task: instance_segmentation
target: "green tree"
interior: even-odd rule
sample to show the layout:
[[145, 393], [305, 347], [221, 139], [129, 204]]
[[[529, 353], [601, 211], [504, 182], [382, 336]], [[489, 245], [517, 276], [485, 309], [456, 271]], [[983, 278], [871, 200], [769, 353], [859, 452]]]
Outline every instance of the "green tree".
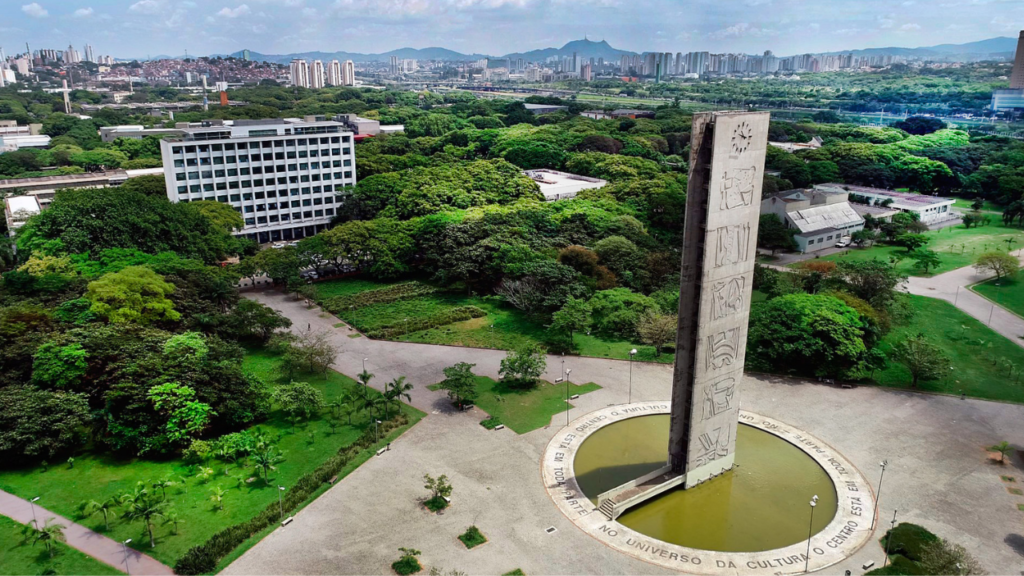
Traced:
[[786, 227], [779, 217], [776, 214], [770, 213], [761, 215], [758, 227], [758, 239], [757, 243], [758, 247], [771, 250], [773, 256], [777, 250], [795, 250], [797, 246], [794, 236], [794, 231]]
[[104, 520], [105, 528], [109, 532], [109, 519], [117, 517], [117, 510], [121, 504], [114, 496], [102, 501], [92, 500], [86, 503], [83, 507], [82, 512], [84, 516], [89, 517], [93, 516], [98, 513], [102, 515]]
[[675, 339], [678, 326], [678, 316], [670, 314], [661, 314], [653, 310], [648, 310], [641, 315], [637, 322], [636, 330], [642, 342], [655, 347], [656, 354], [660, 355], [664, 346]]
[[997, 251], [992, 251], [980, 254], [975, 261], [974, 268], [980, 272], [990, 272], [995, 274], [997, 279], [1016, 276], [1019, 270], [1020, 264], [1017, 258], [1005, 252]]
[[537, 380], [543, 373], [546, 368], [546, 359], [543, 351], [538, 345], [526, 345], [508, 351], [506, 357], [501, 360], [499, 372], [502, 378], [513, 386], [527, 388], [535, 386]]
[[91, 420], [89, 406], [84, 394], [43, 390], [27, 386], [0, 386], [0, 459], [11, 462], [18, 462], [30, 459], [50, 459], [83, 445], [87, 437], [86, 430]]
[[979, 562], [960, 545], [951, 543], [944, 539], [929, 544], [924, 547], [919, 565], [924, 574], [944, 574], [966, 576], [981, 575], [986, 573]]
[[122, 501], [125, 508], [125, 518], [132, 522], [141, 521], [145, 524], [151, 544], [151, 548], [155, 548], [155, 536], [153, 528], [153, 523], [155, 519], [163, 517], [168, 505], [167, 501], [155, 499], [143, 486], [137, 486], [134, 492], [126, 495]]
[[185, 523], [185, 520], [178, 511], [172, 508], [168, 510], [164, 513], [164, 524], [173, 524], [173, 531], [174, 535], [179, 535], [179, 524]]
[[274, 400], [278, 402], [284, 412], [294, 421], [302, 419], [308, 419], [319, 413], [326, 405], [321, 391], [305, 382], [292, 382], [277, 387], [273, 394]]
[[930, 268], [941, 266], [942, 261], [938, 254], [931, 250], [923, 249], [920, 249], [910, 252], [909, 257], [927, 274]]
[[86, 350], [78, 342], [62, 346], [54, 342], [46, 342], [37, 349], [33, 363], [33, 370], [32, 375], [33, 381], [45, 387], [52, 387], [68, 389], [74, 388], [81, 382], [85, 375], [88, 367]]
[[592, 310], [585, 300], [574, 298], [570, 296], [566, 301], [565, 305], [553, 315], [550, 329], [556, 332], [564, 333], [568, 334], [570, 347], [574, 347], [574, 333], [580, 331], [586, 330], [590, 327]]
[[171, 382], [151, 387], [148, 392], [148, 398], [153, 405], [154, 409], [166, 419], [164, 436], [169, 444], [180, 446], [185, 446], [191, 440], [199, 435], [209, 426], [211, 418], [216, 415], [210, 405], [197, 400], [195, 391], [192, 387], [182, 385], [176, 382]]
[[406, 376], [401, 376], [385, 384], [384, 396], [385, 400], [385, 418], [388, 419], [388, 405], [393, 402], [397, 405], [400, 411], [401, 401], [403, 398], [407, 401], [411, 401], [411, 397], [409, 393], [414, 387], [411, 383], [406, 383]]
[[211, 200], [203, 200], [189, 203], [205, 217], [217, 228], [223, 230], [228, 233], [233, 233], [237, 230], [241, 230], [244, 226], [244, 220], [239, 212], [229, 204]]
[[899, 246], [905, 247], [908, 253], [912, 252], [921, 248], [929, 243], [930, 239], [928, 236], [921, 234], [905, 233], [896, 237], [894, 243]]
[[253, 462], [257, 467], [263, 471], [265, 483], [269, 484], [269, 477], [268, 475], [270, 470], [276, 470], [276, 465], [284, 460], [283, 454], [279, 452], [275, 446], [268, 445], [253, 452], [251, 456]]
[[930, 341], [921, 333], [904, 339], [897, 343], [890, 354], [891, 359], [904, 365], [911, 374], [911, 387], [916, 388], [921, 380], [937, 380], [949, 372], [950, 359], [941, 348]]
[[46, 549], [51, 559], [54, 557], [55, 544], [65, 542], [66, 538], [63, 531], [67, 526], [54, 522], [55, 518], [50, 518], [45, 521], [44, 526], [40, 528], [36, 526], [27, 525], [26, 529], [30, 534], [33, 541], [33, 546], [37, 542], [41, 542]]
[[996, 452], [1000, 453], [1000, 463], [1005, 463], [1005, 459], [1006, 455], [1012, 453], [1013, 449], [1011, 445], [1007, 441], [1003, 441], [999, 443], [988, 448], [989, 451]]
[[616, 288], [597, 292], [588, 303], [592, 310], [594, 327], [600, 332], [617, 335], [626, 338], [634, 338], [637, 323], [642, 315], [648, 311], [659, 309], [658, 304], [651, 298], [642, 294], [638, 294], [626, 288]]
[[290, 327], [293, 322], [276, 310], [262, 303], [245, 298], [239, 301], [230, 312], [230, 318], [229, 322], [234, 332], [243, 337], [254, 337], [266, 344], [277, 330]]
[[598, 254], [601, 263], [621, 278], [629, 277], [636, 268], [642, 257], [641, 252], [633, 242], [621, 236], [611, 236], [601, 240], [594, 245], [594, 251]]
[[459, 362], [452, 366], [443, 369], [445, 379], [438, 385], [441, 389], [446, 391], [449, 397], [457, 406], [461, 407], [474, 402], [478, 394], [476, 387], [476, 377], [471, 370], [476, 365], [464, 362]]
[[116, 323], [132, 322], [146, 324], [161, 320], [176, 321], [182, 316], [174, 309], [174, 303], [166, 297], [174, 291], [174, 285], [165, 281], [164, 277], [147, 267], [139, 266], [130, 266], [120, 271], [106, 274], [96, 281], [90, 282], [85, 297], [92, 302], [91, 311], [101, 317]]

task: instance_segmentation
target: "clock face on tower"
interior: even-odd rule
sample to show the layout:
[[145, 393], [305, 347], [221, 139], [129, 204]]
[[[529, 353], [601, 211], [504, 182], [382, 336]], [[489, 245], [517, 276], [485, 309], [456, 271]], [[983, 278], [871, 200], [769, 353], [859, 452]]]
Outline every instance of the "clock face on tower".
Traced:
[[732, 149], [735, 154], [740, 154], [746, 151], [749, 147], [751, 143], [753, 134], [751, 126], [744, 121], [737, 125], [732, 136]]

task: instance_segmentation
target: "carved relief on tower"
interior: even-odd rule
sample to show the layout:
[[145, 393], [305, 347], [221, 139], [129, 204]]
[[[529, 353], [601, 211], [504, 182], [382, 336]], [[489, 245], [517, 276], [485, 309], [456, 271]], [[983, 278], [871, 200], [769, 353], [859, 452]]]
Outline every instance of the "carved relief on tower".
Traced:
[[728, 376], [720, 379], [706, 386], [703, 393], [701, 417], [700, 421], [704, 422], [734, 409], [735, 405], [736, 377], [732, 376]]
[[727, 424], [723, 424], [722, 426], [710, 429], [702, 433], [698, 436], [692, 461], [692, 466], [697, 467], [703, 466], [720, 458], [723, 458], [729, 455], [731, 443], [731, 427]]
[[757, 168], [753, 166], [745, 169], [727, 170], [721, 180], [719, 210], [727, 210], [751, 205], [754, 199], [755, 183]]
[[745, 298], [746, 276], [738, 276], [715, 282], [710, 284], [711, 302], [711, 320], [719, 320], [735, 314], [742, 313], [745, 309]]
[[715, 332], [707, 336], [706, 355], [706, 369], [710, 371], [731, 367], [737, 360], [743, 343], [741, 340], [742, 330], [739, 326], [721, 331]]
[[713, 267], [722, 267], [747, 261], [750, 250], [751, 225], [747, 224], [726, 225], [711, 231], [714, 240], [714, 247], [715, 253]]

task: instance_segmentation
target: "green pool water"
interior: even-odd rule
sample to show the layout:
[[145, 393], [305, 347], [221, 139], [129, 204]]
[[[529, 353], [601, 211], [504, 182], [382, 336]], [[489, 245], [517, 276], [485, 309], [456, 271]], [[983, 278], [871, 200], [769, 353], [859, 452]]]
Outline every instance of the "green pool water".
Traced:
[[[755, 552], [780, 548], [805, 540], [810, 525], [814, 534], [820, 531], [833, 519], [837, 509], [837, 495], [829, 476], [813, 459], [785, 440], [756, 428], [741, 424], [737, 432], [736, 465], [733, 470], [689, 490], [677, 489], [626, 511], [618, 517], [618, 522], [647, 536], [678, 545], [699, 549], [729, 552]], [[631, 418], [603, 427], [584, 442], [577, 453], [574, 464], [576, 478], [582, 490], [592, 501], [601, 493], [663, 466], [667, 458], [669, 414]], [[814, 494], [819, 497], [811, 525], [809, 500]]]

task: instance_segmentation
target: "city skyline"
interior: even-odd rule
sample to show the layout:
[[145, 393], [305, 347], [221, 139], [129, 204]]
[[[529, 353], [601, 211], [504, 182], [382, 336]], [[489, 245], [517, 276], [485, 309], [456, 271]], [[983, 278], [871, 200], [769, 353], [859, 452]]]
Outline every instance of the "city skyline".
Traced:
[[[748, 0], [716, 4], [706, 0], [699, 0], [684, 7], [668, 0], [638, 0], [627, 5], [615, 0], [378, 0], [371, 11], [369, 0], [225, 0], [208, 4], [185, 0], [90, 0], [67, 2], [19, 0], [20, 5], [0, 28], [9, 54], [27, 42], [40, 46], [90, 45], [124, 59], [163, 55], [231, 53], [246, 48], [269, 54], [327, 51], [378, 53], [408, 46], [421, 48], [439, 46], [464, 53], [497, 55], [559, 46], [565, 38], [582, 37], [607, 41], [618, 48], [636, 52], [694, 50], [758, 53], [768, 49], [778, 54], [814, 53], [886, 47], [915, 47], [946, 43], [965, 43], [1000, 36], [1015, 36], [1024, 25], [1024, 4], [995, 0], [946, 1], [940, 14], [922, 10], [917, 0], [895, 2], [865, 0], [836, 11], [834, 5], [809, 5], [792, 0]], [[539, 26], [554, 21], [558, 26]]]

